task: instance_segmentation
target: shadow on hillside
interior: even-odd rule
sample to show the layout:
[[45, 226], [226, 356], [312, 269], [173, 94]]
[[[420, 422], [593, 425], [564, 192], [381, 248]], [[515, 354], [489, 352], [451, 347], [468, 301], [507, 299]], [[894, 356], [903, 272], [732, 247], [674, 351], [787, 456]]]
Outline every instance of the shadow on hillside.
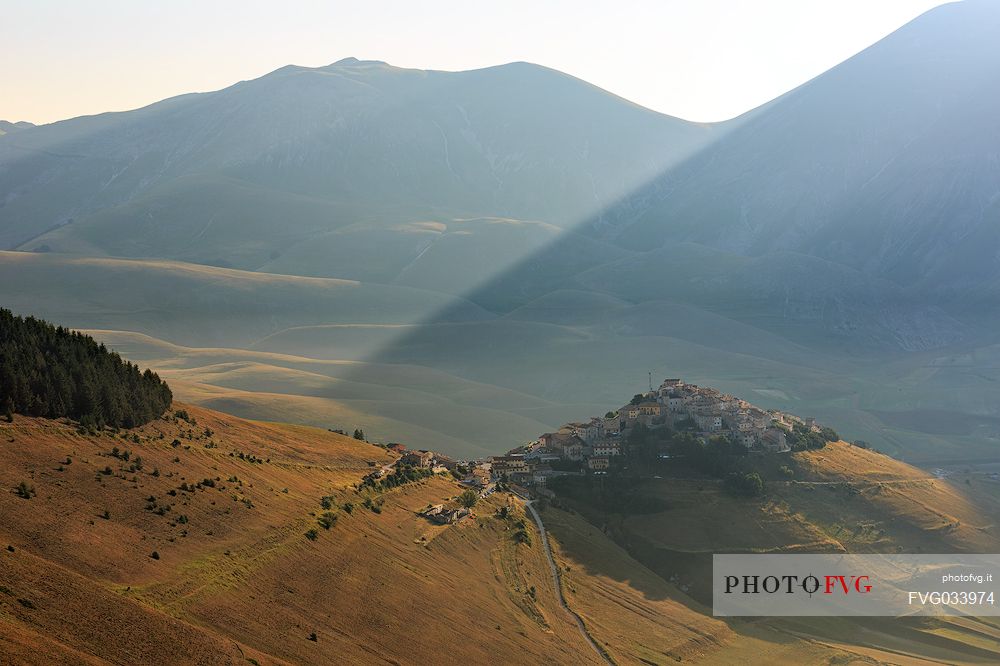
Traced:
[[699, 570], [707, 567], [709, 574], [705, 580], [711, 580], [711, 554], [687, 554], [662, 552], [661, 571], [656, 571], [637, 559], [632, 551], [635, 546], [624, 532], [611, 528], [607, 525], [599, 526], [583, 515], [570, 510], [548, 506], [541, 512], [546, 528], [554, 538], [557, 553], [571, 559], [585, 571], [588, 576], [605, 577], [627, 585], [643, 594], [645, 598], [652, 600], [672, 599], [702, 613], [710, 613], [711, 594], [705, 597], [696, 590], [686, 592], [667, 582], [671, 569]]
[[[636, 254], [615, 244], [613, 238], [623, 224], [644, 210], [666, 187], [674, 186], [674, 175], [695, 170], [699, 161], [714, 145], [759, 111], [751, 111], [744, 117], [723, 124], [712, 139], [692, 153], [667, 164], [613, 202], [570, 225], [550, 243], [512, 261], [503, 270], [457, 294], [455, 303], [427, 314], [420, 322], [402, 327], [391, 337], [378, 340], [359, 360], [358, 365], [343, 378], [348, 382], [369, 383], [368, 367], [404, 364], [428, 368], [474, 382], [513, 390], [540, 401], [534, 417], [553, 427], [552, 405], [596, 403], [592, 388], [647, 375], [648, 362], [628, 360], [615, 365], [612, 378], [604, 368], [587, 368], [588, 359], [572, 345], [594, 339], [572, 309], [564, 310], [570, 321], [561, 323], [542, 318], [510, 316], [518, 309], [561, 289], [592, 293], [597, 299], [618, 300], [577, 282], [580, 273], [608, 257], [628, 257]], [[460, 433], [463, 429], [445, 408], [435, 416], [435, 431]], [[470, 302], [497, 316], [493, 320], [472, 321], [464, 312]], [[405, 431], [388, 435], [391, 440], [407, 441]], [[571, 398], [561, 389], [568, 381], [575, 389]], [[509, 447], [518, 446], [520, 437], [511, 435]], [[532, 413], [530, 408], [519, 408], [522, 414]], [[605, 317], [604, 327], [615, 325]]]
[[[564, 572], [564, 591], [572, 585], [573, 568], [582, 566], [584, 575], [598, 579], [606, 578], [634, 589], [650, 602], [670, 601], [681, 605], [693, 612], [722, 622], [738, 634], [768, 643], [786, 645], [818, 640], [825, 642], [834, 650], [836, 645], [870, 647], [891, 654], [903, 652], [948, 661], [961, 654], [972, 660], [992, 663], [1000, 653], [1000, 641], [981, 637], [994, 634], [995, 626], [989, 621], [932, 617], [765, 617], [759, 618], [713, 617], [710, 581], [712, 577], [712, 553], [683, 553], [656, 547], [635, 535], [616, 535], [624, 542], [624, 547], [601, 529], [588, 522], [583, 516], [548, 506], [542, 514], [558, 555], [573, 562]], [[583, 602], [578, 602], [574, 610], [587, 612]], [[666, 582], [672, 575], [677, 577], [676, 585]], [[574, 596], [571, 590], [567, 599], [572, 606]], [[690, 584], [696, 580], [704, 581], [701, 587]]]

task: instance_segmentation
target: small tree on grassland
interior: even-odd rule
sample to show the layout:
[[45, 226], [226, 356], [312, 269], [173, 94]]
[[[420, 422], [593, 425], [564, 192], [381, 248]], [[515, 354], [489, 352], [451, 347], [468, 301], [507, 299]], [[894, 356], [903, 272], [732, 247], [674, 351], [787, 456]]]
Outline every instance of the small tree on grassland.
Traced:
[[467, 489], [460, 494], [458, 498], [459, 504], [467, 509], [471, 509], [478, 502], [478, 494], [474, 491], [470, 489]]

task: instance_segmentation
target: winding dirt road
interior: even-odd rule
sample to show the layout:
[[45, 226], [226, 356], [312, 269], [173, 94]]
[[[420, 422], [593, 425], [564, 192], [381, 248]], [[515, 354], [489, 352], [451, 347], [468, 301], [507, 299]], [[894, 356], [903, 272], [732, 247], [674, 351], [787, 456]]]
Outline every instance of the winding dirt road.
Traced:
[[575, 620], [581, 634], [599, 656], [608, 664], [615, 664], [610, 656], [595, 640], [588, 631], [582, 618], [569, 607], [564, 596], [561, 581], [561, 575], [555, 561], [544, 525], [539, 514], [533, 505], [534, 501], [525, 499], [525, 506], [531, 514], [538, 529], [548, 560], [559, 601], [564, 610]]

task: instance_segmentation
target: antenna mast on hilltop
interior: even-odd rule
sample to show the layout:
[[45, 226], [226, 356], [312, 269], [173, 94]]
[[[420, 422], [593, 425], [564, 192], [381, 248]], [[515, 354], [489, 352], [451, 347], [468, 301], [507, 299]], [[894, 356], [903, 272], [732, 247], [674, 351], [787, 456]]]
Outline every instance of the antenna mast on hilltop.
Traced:
[[652, 386], [652, 374], [651, 369], [648, 373], [649, 377], [649, 390], [651, 393], [653, 389]]

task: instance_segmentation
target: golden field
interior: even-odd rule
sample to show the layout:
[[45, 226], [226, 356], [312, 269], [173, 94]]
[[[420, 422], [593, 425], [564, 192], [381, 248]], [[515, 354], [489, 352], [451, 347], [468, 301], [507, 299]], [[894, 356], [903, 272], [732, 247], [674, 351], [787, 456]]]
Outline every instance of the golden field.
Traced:
[[[379, 493], [355, 486], [372, 468], [394, 458], [385, 449], [320, 429], [247, 420], [180, 403], [192, 422], [169, 416], [132, 431], [83, 433], [71, 422], [18, 417], [0, 427], [0, 651], [6, 661], [19, 664], [566, 663], [603, 663], [558, 601], [541, 540], [531, 520], [524, 521], [531, 543], [513, 538], [524, 515], [520, 500], [501, 492], [478, 503], [472, 517], [450, 526], [436, 526], [417, 515], [426, 505], [453, 500], [462, 488], [449, 477], [438, 476]], [[1000, 654], [1000, 628], [976, 621], [872, 624], [870, 645], [850, 645], [850, 631], [835, 624], [722, 621], [656, 567], [637, 561], [650, 549], [710, 548], [712, 538], [723, 547], [744, 538], [749, 547], [780, 547], [752, 536], [764, 521], [783, 538], [838, 547], [824, 514], [800, 498], [831, 490], [807, 490], [806, 476], [822, 483], [849, 475], [857, 450], [838, 444], [819, 452], [795, 456], [802, 478], [775, 489], [767, 502], [737, 506], [715, 490], [687, 487], [695, 481], [664, 481], [662, 490], [671, 500], [669, 513], [602, 523], [573, 510], [548, 507], [543, 512], [562, 577], [563, 594], [588, 631], [616, 663], [866, 663], [908, 653], [899, 663], [928, 663], [950, 654], [960, 663], [988, 663]], [[858, 485], [887, 484], [894, 490], [857, 495], [887, 520], [899, 521], [893, 535], [924, 529], [939, 543], [974, 545], [993, 537], [980, 507], [944, 482], [878, 456]], [[648, 542], [637, 547], [621, 537], [641, 528]], [[696, 522], [718, 522], [717, 531], [691, 534]], [[22, 482], [34, 491], [26, 499], [15, 492]], [[327, 530], [318, 521], [327, 511], [335, 517]], [[958, 520], [959, 529], [931, 528]], [[504, 520], [496, 512], [505, 505], [511, 514]], [[699, 492], [698, 505], [683, 502]]]

